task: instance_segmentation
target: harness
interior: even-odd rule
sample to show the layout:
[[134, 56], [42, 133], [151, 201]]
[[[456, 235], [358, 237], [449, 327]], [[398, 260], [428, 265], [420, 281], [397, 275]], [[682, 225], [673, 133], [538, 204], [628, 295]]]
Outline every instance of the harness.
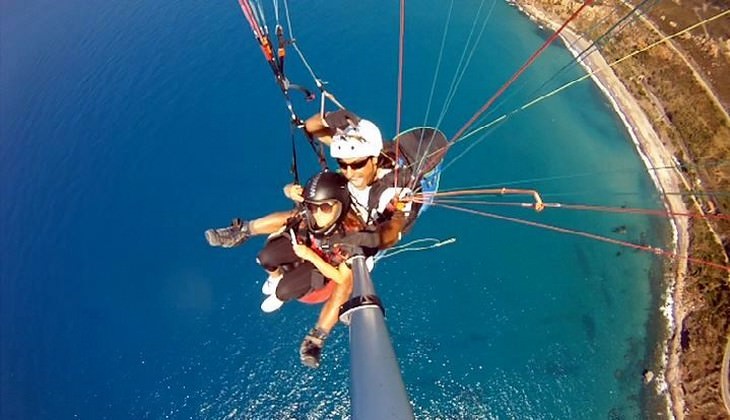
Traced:
[[309, 233], [310, 241], [310, 248], [316, 252], [324, 261], [334, 266], [338, 266], [347, 260], [351, 256], [339, 244], [332, 244], [325, 238], [319, 238]]
[[[375, 180], [370, 187], [368, 202], [369, 217], [368, 224], [378, 224], [390, 219], [396, 210], [391, 202], [382, 213], [378, 212], [381, 196], [388, 189], [396, 186], [420, 185], [420, 180], [414, 178], [408, 165], [403, 165], [397, 172], [397, 180], [396, 177], [396, 171], [392, 171], [380, 178]], [[405, 233], [410, 230], [418, 215], [422, 204], [413, 202], [411, 209], [407, 217], [405, 227], [403, 231]]]
[[276, 20], [274, 28], [273, 38], [276, 42], [276, 47], [268, 28], [263, 9], [259, 0], [237, 0], [265, 59], [284, 98], [285, 104], [290, 116], [291, 129], [290, 131], [292, 158], [290, 169], [295, 182], [299, 184], [299, 178], [297, 160], [297, 150], [295, 140], [295, 131], [300, 129], [312, 150], [317, 157], [321, 168], [325, 169], [327, 165], [322, 145], [316, 142], [314, 138], [306, 131], [304, 121], [296, 112], [290, 94], [291, 90], [300, 92], [307, 103], [316, 100], [316, 94], [312, 91], [301, 85], [291, 82], [285, 72], [285, 66], [287, 47], [291, 46], [296, 52], [303, 64], [308, 70], [320, 92], [321, 104], [321, 114], [324, 114], [325, 99], [328, 99], [339, 107], [343, 108], [334, 96], [325, 88], [325, 83], [316, 75], [299, 48], [293, 36], [291, 24], [289, 17], [288, 1], [284, 1], [285, 10], [288, 29], [288, 37], [279, 19], [278, 1], [273, 2]]

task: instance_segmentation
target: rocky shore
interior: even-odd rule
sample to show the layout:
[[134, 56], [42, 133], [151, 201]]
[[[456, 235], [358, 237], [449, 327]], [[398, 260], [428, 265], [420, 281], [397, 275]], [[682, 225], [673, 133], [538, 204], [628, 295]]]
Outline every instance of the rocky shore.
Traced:
[[[688, 263], [685, 257], [691, 254], [693, 228], [688, 217], [674, 217], [671, 220], [675, 258], [665, 274], [668, 289], [665, 297], [664, 312], [670, 330], [660, 363], [664, 371], [656, 373], [657, 393], [666, 396], [669, 416], [677, 418], [704, 418], [707, 413], [714, 413], [713, 418], [723, 418], [722, 406], [714, 402], [715, 396], [703, 395], [713, 392], [712, 380], [691, 391], [700, 393], [693, 400], [710, 403], [699, 410], [689, 410], [685, 401], [686, 390], [684, 379], [701, 377], [708, 370], [693, 372], [689, 362], [682, 363], [683, 350], [687, 350], [690, 333], [694, 336], [700, 335], [689, 331], [686, 320], [703, 296], [688, 296], [696, 291], [687, 285], [693, 280], [688, 275]], [[595, 51], [581, 58], [581, 63], [610, 101], [625, 124], [658, 190], [663, 193], [695, 190], [696, 182], [685, 173], [678, 164], [676, 145], [668, 144], [666, 138], [647, 115], [636, 96], [627, 89], [628, 82], [620, 78], [608, 64], [604, 56]], [[564, 12], [572, 6], [577, 7], [579, 3], [557, 0], [518, 0], [515, 4], [542, 28], [557, 31], [565, 17], [556, 15], [556, 10]], [[562, 39], [575, 56], [592, 43], [578, 34], [575, 28], [568, 27], [561, 32]], [[691, 201], [686, 201], [681, 194], [663, 194], [666, 211], [671, 214], [686, 214], [694, 211], [690, 208]], [[652, 168], [674, 168], [670, 170], [657, 171]], [[721, 332], [710, 334], [715, 338]], [[586, 11], [598, 15], [598, 11]], [[717, 349], [721, 354], [724, 348]], [[718, 235], [713, 231], [719, 243]]]

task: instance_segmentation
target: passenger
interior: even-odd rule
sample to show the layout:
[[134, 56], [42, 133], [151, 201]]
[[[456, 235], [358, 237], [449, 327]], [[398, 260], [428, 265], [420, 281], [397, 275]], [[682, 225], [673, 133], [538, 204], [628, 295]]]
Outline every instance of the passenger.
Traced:
[[269, 312], [276, 310], [286, 301], [300, 298], [314, 291], [324, 288], [330, 281], [335, 283], [332, 294], [325, 304], [317, 324], [308, 334], [300, 347], [301, 360], [306, 366], [318, 368], [324, 342], [331, 330], [337, 324], [340, 305], [346, 302], [352, 291], [352, 271], [349, 265], [350, 252], [347, 246], [327, 241], [334, 236], [359, 231], [364, 227], [351, 208], [350, 194], [347, 190], [347, 180], [340, 174], [323, 171], [308, 181], [303, 191], [304, 217], [295, 219], [290, 223], [291, 229], [270, 239], [258, 256], [259, 264], [269, 272], [269, 281], [264, 285], [270, 295], [262, 304], [262, 310]]
[[[269, 284], [268, 291], [272, 292], [262, 306], [267, 313], [276, 310], [285, 301], [300, 298], [308, 292], [322, 288], [327, 278], [340, 285], [350, 273], [346, 266], [341, 266], [342, 248], [336, 244], [330, 247], [329, 237], [347, 232], [356, 232], [363, 227], [356, 215], [351, 211], [351, 199], [346, 187], [347, 181], [342, 175], [323, 170], [306, 183], [303, 199], [303, 216], [295, 216], [288, 224], [292, 227], [278, 235], [270, 238], [258, 256], [259, 263], [275, 281]], [[340, 268], [345, 269], [344, 273], [337, 272]]]

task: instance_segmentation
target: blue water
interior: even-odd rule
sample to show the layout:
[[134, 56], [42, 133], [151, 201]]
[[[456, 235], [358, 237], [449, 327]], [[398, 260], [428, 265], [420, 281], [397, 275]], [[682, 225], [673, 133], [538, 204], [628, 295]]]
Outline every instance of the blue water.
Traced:
[[[253, 217], [290, 206], [279, 189], [290, 180], [287, 112], [235, 1], [207, 2], [31, 0], [3, 3], [0, 18], [0, 275], [1, 417], [10, 419], [117, 418], [298, 418], [347, 417], [349, 412], [347, 331], [339, 326], [328, 342], [322, 368], [313, 372], [298, 364], [299, 341], [316, 320], [317, 308], [292, 303], [271, 316], [259, 312], [261, 273], [253, 261], [262, 239], [233, 250], [209, 249], [201, 234], [207, 227], [223, 225], [233, 216]], [[416, 414], [422, 418], [630, 418], [642, 415], [641, 371], [653, 349], [647, 322], [656, 314], [650, 271], [662, 262], [654, 257], [584, 238], [433, 207], [423, 217], [409, 237], [457, 238], [456, 244], [424, 252], [405, 253], [381, 262], [374, 273], [378, 290], [388, 309], [388, 322]], [[585, 83], [508, 120], [442, 174], [443, 189], [491, 184], [540, 189], [546, 201], [657, 208], [660, 202], [624, 129], [597, 87]], [[295, 34], [313, 66], [345, 105], [379, 123], [389, 135], [395, 130], [398, 13], [396, 5], [373, 1], [340, 3], [320, 0], [292, 5]], [[485, 2], [481, 15], [492, 14], [441, 128], [452, 135], [547, 36], [509, 6]], [[448, 4], [433, 0], [408, 5], [403, 126], [423, 124]], [[527, 209], [487, 207], [487, 211], [638, 242], [662, 245], [663, 224], [646, 217], [549, 209], [538, 215]], [[435, 124], [480, 4], [473, 2], [455, 8], [428, 124]], [[511, 110], [570, 58], [566, 49], [554, 45], [527, 73], [499, 111]], [[300, 171], [312, 174], [316, 165], [301, 142]], [[291, 63], [291, 78], [306, 82], [305, 71]], [[471, 143], [465, 142], [448, 153], [454, 158]], [[296, 101], [306, 115], [316, 108]], [[581, 74], [573, 68], [565, 80]], [[611, 232], [625, 224], [627, 233]]]

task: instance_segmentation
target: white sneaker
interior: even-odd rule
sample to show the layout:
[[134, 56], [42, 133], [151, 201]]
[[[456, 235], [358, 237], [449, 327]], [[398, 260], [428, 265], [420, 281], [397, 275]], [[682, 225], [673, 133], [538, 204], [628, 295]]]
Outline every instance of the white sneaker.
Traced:
[[266, 280], [262, 286], [261, 290], [263, 294], [268, 295], [273, 295], [282, 277], [282, 274], [271, 274]]
[[371, 256], [372, 257], [368, 257], [365, 262], [366, 262], [366, 266], [368, 270], [368, 272], [372, 272], [373, 268], [374, 268], [375, 262], [374, 258]]
[[270, 313], [275, 311], [279, 309], [283, 305], [284, 301], [278, 299], [275, 294], [271, 294], [262, 302], [261, 306], [261, 310], [266, 313]]

